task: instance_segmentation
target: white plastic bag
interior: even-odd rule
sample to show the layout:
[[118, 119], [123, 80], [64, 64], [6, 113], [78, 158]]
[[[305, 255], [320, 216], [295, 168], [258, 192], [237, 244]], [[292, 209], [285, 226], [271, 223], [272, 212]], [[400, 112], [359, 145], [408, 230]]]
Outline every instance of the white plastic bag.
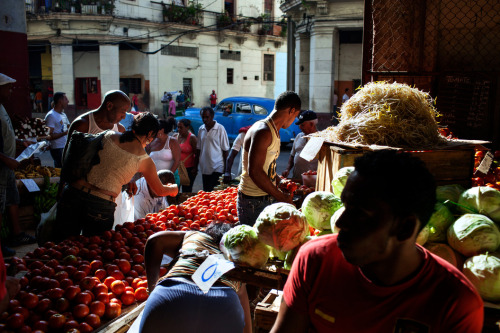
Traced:
[[46, 242], [54, 240], [54, 235], [56, 226], [55, 224], [56, 220], [57, 208], [57, 203], [52, 206], [52, 208], [47, 212], [41, 214], [41, 218], [39, 223], [36, 229], [36, 236], [37, 242], [39, 246], [43, 246]]
[[113, 230], [116, 225], [120, 225], [126, 222], [134, 222], [134, 196], [129, 197], [127, 193], [122, 191], [116, 198], [115, 202], [117, 205], [115, 209]]

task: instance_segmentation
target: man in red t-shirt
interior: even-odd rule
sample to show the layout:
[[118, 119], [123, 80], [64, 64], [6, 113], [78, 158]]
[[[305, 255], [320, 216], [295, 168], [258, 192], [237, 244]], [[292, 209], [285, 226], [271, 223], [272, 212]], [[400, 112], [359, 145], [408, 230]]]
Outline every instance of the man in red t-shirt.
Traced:
[[211, 106], [213, 109], [216, 105], [217, 101], [217, 96], [214, 89], [213, 91], [212, 89], [212, 93], [209, 97]]
[[388, 150], [368, 153], [355, 160], [355, 171], [350, 175], [341, 196], [345, 209], [335, 225], [340, 229], [338, 235], [322, 236], [303, 245], [296, 257], [284, 288], [283, 299], [278, 317], [271, 332], [419, 332], [456, 332], [478, 333], [482, 330], [484, 311], [482, 300], [473, 286], [458, 269], [416, 244], [416, 237], [432, 214], [435, 201], [435, 186], [433, 178], [421, 160], [408, 154]]

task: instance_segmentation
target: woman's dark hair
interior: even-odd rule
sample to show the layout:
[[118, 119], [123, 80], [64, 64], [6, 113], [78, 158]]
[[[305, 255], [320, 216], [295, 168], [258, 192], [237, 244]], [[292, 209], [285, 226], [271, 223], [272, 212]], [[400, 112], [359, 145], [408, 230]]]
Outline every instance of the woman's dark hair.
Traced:
[[135, 116], [130, 130], [126, 131], [121, 135], [119, 140], [121, 143], [126, 142], [130, 142], [134, 140], [136, 136], [141, 136], [148, 135], [152, 131], [155, 138], [160, 128], [160, 125], [156, 116], [149, 112], [143, 112]]
[[179, 120], [179, 123], [181, 123], [189, 130], [194, 133], [194, 129], [191, 124], [191, 121], [188, 119], [184, 118]]
[[167, 134], [173, 131], [173, 130], [176, 126], [176, 124], [175, 119], [171, 118], [169, 118], [165, 120], [163, 119], [159, 120], [159, 126], [160, 124], [159, 130], [163, 129], [165, 133], [166, 134]]
[[235, 226], [235, 224], [225, 223], [221, 221], [213, 221], [213, 222], [209, 224], [206, 228], [204, 232], [213, 238], [217, 246], [220, 242], [224, 234], [228, 231]]

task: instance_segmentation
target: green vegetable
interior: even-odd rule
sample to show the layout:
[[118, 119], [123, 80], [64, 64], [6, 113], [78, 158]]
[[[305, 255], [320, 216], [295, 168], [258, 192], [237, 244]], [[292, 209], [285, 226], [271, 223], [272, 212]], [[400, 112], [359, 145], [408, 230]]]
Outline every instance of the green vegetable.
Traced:
[[476, 288], [481, 296], [484, 300], [496, 302], [496, 301], [500, 301], [500, 258], [499, 254], [492, 253], [492, 254], [487, 253], [472, 257], [466, 260], [463, 270], [463, 273]]
[[316, 229], [323, 230], [331, 229], [330, 220], [332, 216], [342, 205], [341, 200], [332, 193], [324, 191], [316, 191], [307, 195], [303, 202], [301, 209], [306, 218], [307, 222]]
[[429, 236], [429, 227], [427, 224], [420, 232], [418, 236], [417, 235], [416, 243], [420, 245], [424, 245], [427, 241]]
[[344, 167], [340, 169], [335, 173], [335, 174], [332, 181], [333, 192], [339, 199], [345, 186], [348, 176], [354, 171], [354, 167]]
[[492, 219], [495, 223], [500, 223], [500, 191], [487, 186], [479, 186], [466, 190], [460, 197], [458, 203], [461, 205], [460, 210], [464, 213], [477, 213], [485, 215]]
[[441, 203], [443, 203], [448, 200], [453, 201], [451, 202], [457, 203], [461, 195], [465, 190], [461, 185], [455, 184], [451, 184], [453, 185], [446, 185], [438, 186], [436, 189], [436, 200]]
[[450, 246], [462, 254], [467, 257], [480, 254], [487, 251], [494, 251], [500, 246], [500, 231], [494, 222], [486, 216], [479, 214], [465, 214], [455, 221], [449, 228], [447, 234], [447, 239]]
[[446, 242], [447, 238], [447, 230], [455, 220], [454, 216], [447, 207], [443, 204], [439, 202], [435, 204], [435, 210], [430, 219], [427, 225], [429, 226], [429, 234], [428, 241], [433, 242]]
[[440, 257], [456, 267], [460, 270], [462, 270], [463, 262], [464, 264], [464, 259], [462, 255], [453, 249], [449, 245], [442, 243], [427, 243], [424, 247], [434, 254]]
[[337, 221], [345, 210], [345, 207], [343, 206], [337, 210], [332, 216], [330, 220], [330, 224], [332, 232], [333, 233], [337, 233], [339, 232], [339, 228], [336, 225]]
[[288, 251], [294, 248], [301, 243], [304, 238], [309, 234], [309, 230], [305, 216], [291, 204], [283, 203], [275, 203], [268, 206], [260, 213], [254, 226], [258, 231], [258, 238], [264, 243], [280, 251]]
[[238, 225], [224, 234], [223, 239], [225, 250], [227, 254], [228, 259], [241, 265], [247, 265], [253, 267], [260, 268], [264, 267], [269, 257], [270, 248], [260, 241], [257, 234], [257, 230], [253, 227], [245, 225]]

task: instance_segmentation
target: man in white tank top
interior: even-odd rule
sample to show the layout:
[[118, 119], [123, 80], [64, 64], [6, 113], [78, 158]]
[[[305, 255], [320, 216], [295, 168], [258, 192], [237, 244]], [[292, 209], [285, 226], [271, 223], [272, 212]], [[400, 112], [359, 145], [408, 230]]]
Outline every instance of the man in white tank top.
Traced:
[[248, 131], [243, 142], [243, 152], [242, 173], [238, 190], [237, 208], [239, 220], [242, 224], [253, 225], [259, 214], [266, 206], [275, 201], [292, 203], [292, 195], [285, 194], [278, 189], [276, 181], [276, 161], [280, 152], [280, 141], [279, 130], [290, 126], [301, 112], [301, 99], [294, 91], [288, 91], [279, 95], [276, 100], [274, 109], [266, 119], [256, 122]]
[[[106, 93], [100, 107], [85, 113], [77, 117], [69, 126], [67, 140], [63, 153], [63, 159], [72, 134], [75, 130], [84, 133], [98, 134], [106, 130], [113, 130], [117, 132], [124, 132], [125, 128], [119, 122], [125, 118], [127, 112], [130, 110], [131, 104], [129, 97], [122, 91], [118, 90], [111, 90]], [[129, 192], [135, 193], [137, 189], [134, 181], [132, 187]], [[61, 182], [59, 188], [59, 194], [64, 187], [63, 182]]]

